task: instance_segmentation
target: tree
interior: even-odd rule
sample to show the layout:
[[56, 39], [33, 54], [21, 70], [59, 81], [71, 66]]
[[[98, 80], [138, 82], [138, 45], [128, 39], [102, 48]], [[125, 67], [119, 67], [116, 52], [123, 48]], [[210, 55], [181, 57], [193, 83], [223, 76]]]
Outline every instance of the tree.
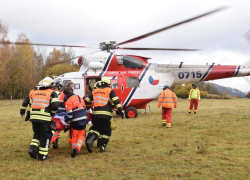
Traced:
[[174, 91], [178, 97], [181, 97], [183, 99], [188, 98], [189, 91], [184, 87], [182, 87], [178, 89], [174, 89]]
[[[61, 62], [62, 61], [70, 59], [74, 57], [74, 53], [72, 49], [70, 47], [67, 52], [65, 48], [63, 48], [60, 50], [55, 49], [57, 48], [53, 48], [52, 52], [50, 52], [47, 58], [46, 65], [57, 63]], [[70, 62], [72, 61], [69, 61], [67, 62], [62, 63], [65, 64], [73, 65], [74, 64]]]
[[206, 91], [200, 91], [201, 97], [202, 98], [208, 98], [208, 92]]
[[246, 95], [246, 97], [250, 98], [250, 90]]
[[58, 76], [65, 73], [72, 72], [77, 72], [79, 71], [79, 67], [78, 65], [74, 65], [72, 66], [68, 64], [60, 64], [56, 65], [48, 69], [45, 75], [46, 76], [51, 76], [49, 77]]
[[34, 50], [34, 58], [33, 58], [35, 65], [35, 69], [37, 73], [37, 78], [36, 76], [37, 81], [40, 81], [45, 75], [45, 71], [46, 73], [45, 69], [46, 65], [45, 67], [46, 54], [46, 50], [44, 50], [39, 47], [35, 52]]
[[[11, 74], [10, 78], [10, 82], [8, 85], [8, 90], [13, 98], [22, 98], [27, 95], [32, 88], [36, 85], [37, 85], [35, 65], [33, 60], [34, 54], [34, 50], [32, 46], [26, 45], [15, 45], [12, 49], [12, 53], [13, 55], [9, 63], [8, 70]], [[29, 40], [26, 35], [27, 34], [21, 33], [18, 36], [17, 41], [20, 42], [29, 43]]]
[[[0, 97], [1, 99], [8, 93], [6, 88], [9, 82], [10, 76], [10, 72], [7, 71], [8, 64], [12, 56], [11, 50], [11, 46], [9, 45], [0, 45], [0, 80], [1, 84], [0, 89]], [[8, 29], [6, 26], [4, 26], [0, 21], [0, 41], [7, 41]]]
[[227, 92], [226, 91], [222, 92], [222, 93], [221, 97], [224, 98], [227, 96]]

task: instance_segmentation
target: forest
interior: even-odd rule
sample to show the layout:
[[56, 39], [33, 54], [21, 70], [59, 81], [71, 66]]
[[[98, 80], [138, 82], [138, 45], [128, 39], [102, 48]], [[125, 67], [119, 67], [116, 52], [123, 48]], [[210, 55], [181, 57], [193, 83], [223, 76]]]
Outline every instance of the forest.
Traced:
[[[54, 48], [51, 52], [47, 52], [46, 49], [39, 47], [34, 48], [33, 46], [27, 45], [6, 45], [0, 44], [0, 80], [1, 84], [0, 89], [0, 99], [21, 99], [25, 97], [33, 87], [37, 85], [40, 80], [47, 76], [57, 76], [64, 73], [71, 72], [77, 72], [80, 67], [72, 62], [66, 62], [52, 66], [48, 66], [50, 65], [64, 60], [70, 59], [74, 56], [74, 52], [71, 48], [67, 50], [65, 48], [59, 49]], [[0, 41], [9, 41], [8, 36], [8, 28], [0, 22]], [[29, 39], [26, 34], [22, 32], [17, 35], [16, 42], [31, 43]]]

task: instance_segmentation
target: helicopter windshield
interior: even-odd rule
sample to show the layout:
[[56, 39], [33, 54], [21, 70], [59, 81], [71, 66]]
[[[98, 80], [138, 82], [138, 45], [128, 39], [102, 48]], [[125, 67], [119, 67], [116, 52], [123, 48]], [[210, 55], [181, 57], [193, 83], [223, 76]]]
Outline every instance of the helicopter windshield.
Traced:
[[123, 64], [126, 68], [141, 68], [139, 69], [143, 68], [143, 63], [139, 60], [133, 57], [127, 56], [122, 56]]

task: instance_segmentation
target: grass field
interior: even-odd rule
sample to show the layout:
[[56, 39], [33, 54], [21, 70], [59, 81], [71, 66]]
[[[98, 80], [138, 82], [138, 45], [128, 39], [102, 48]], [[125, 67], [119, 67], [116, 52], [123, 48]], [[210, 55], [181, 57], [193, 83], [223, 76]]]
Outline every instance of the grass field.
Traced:
[[178, 103], [178, 108], [173, 110], [173, 126], [169, 129], [161, 126], [161, 109], [157, 109], [157, 102], [150, 102], [151, 110], [154, 112], [145, 114], [142, 110], [137, 119], [125, 119], [115, 116], [118, 127], [113, 133], [110, 142], [107, 147], [108, 152], [104, 153], [99, 153], [99, 149], [96, 148], [92, 154], [88, 153], [84, 144], [79, 156], [73, 159], [70, 157], [71, 149], [67, 142], [67, 134], [62, 133], [62, 138], [59, 139], [59, 149], [55, 150], [51, 147], [49, 153], [51, 159], [43, 162], [39, 162], [29, 157], [28, 152], [29, 145], [33, 134], [30, 122], [26, 122], [20, 117], [19, 112], [22, 100], [4, 101], [0, 101], [0, 124], [1, 128], [0, 135], [1, 139], [0, 152], [0, 179], [245, 179], [250, 179], [250, 113], [249, 109], [250, 99], [212, 100], [202, 100], [199, 105], [199, 109], [196, 115], [187, 113], [189, 101], [180, 99]]

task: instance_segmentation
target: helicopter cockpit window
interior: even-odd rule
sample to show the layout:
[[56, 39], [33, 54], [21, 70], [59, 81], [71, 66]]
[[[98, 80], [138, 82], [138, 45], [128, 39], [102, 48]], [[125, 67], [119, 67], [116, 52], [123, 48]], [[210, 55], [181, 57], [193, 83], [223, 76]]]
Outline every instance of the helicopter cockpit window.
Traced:
[[113, 89], [118, 89], [118, 84], [117, 79], [112, 79], [111, 82], [110, 88]]
[[123, 65], [127, 68], [143, 68], [143, 63], [139, 60], [133, 57], [127, 56], [123, 56]]
[[63, 80], [63, 86], [65, 86], [67, 82], [72, 81], [70, 80]]
[[139, 87], [139, 78], [137, 77], [127, 77], [126, 82], [127, 80], [127, 87], [135, 87], [133, 88]]

